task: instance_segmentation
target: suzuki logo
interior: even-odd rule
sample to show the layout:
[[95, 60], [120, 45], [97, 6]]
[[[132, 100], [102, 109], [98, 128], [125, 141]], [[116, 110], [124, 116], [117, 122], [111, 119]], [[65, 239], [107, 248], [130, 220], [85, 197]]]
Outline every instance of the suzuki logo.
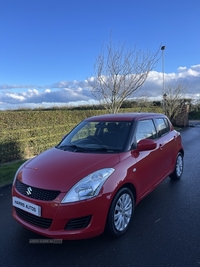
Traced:
[[30, 187], [28, 187], [26, 193], [28, 194], [26, 195], [31, 195], [32, 191], [32, 188]]

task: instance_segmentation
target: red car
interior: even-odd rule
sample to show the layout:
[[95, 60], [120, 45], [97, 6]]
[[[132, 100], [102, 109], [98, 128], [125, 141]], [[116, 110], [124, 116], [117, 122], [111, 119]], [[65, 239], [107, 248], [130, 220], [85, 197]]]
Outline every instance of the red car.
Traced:
[[119, 236], [125, 232], [130, 224], [134, 212], [134, 208], [138, 203], [167, 177], [177, 180], [181, 177], [183, 170], [183, 161], [184, 153], [180, 133], [175, 130], [166, 116], [161, 114], [147, 113], [126, 113], [122, 114], [114, 114], [91, 117], [83, 121], [67, 134], [59, 144], [28, 161], [20, 167], [15, 176], [12, 189], [12, 202], [13, 206], [12, 213], [13, 217], [21, 224], [32, 231], [51, 238], [66, 239], [79, 239], [92, 237], [103, 233], [105, 229], [113, 236]]

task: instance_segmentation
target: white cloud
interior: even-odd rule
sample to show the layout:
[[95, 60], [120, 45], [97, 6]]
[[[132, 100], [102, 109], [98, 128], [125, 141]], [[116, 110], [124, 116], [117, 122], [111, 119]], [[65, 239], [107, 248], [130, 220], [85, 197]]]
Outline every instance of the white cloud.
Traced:
[[26, 98], [21, 95], [19, 95], [15, 93], [9, 93], [11, 94], [7, 93], [4, 95], [14, 100], [19, 101], [24, 101], [25, 99]]
[[178, 71], [182, 72], [181, 71], [188, 69], [185, 67], [180, 67], [179, 66]]
[[200, 64], [196, 65], [191, 66], [191, 68], [196, 70], [196, 71], [200, 72]]
[[179, 73], [178, 74], [179, 77], [187, 77], [189, 76], [200, 77], [200, 65], [195, 65], [191, 66], [191, 68], [181, 67], [178, 69]]
[[[26, 107], [33, 108], [40, 107], [63, 106], [71, 106], [78, 105], [91, 104], [96, 103], [88, 89], [88, 80], [80, 81], [75, 80], [73, 81], [61, 81], [52, 85], [48, 86], [19, 85], [0, 85], [0, 109], [11, 109]], [[189, 92], [188, 93], [192, 96], [199, 96], [200, 92], [200, 64], [198, 65], [194, 65], [189, 68], [183, 67], [179, 67], [176, 73], [164, 73], [165, 87], [168, 83], [181, 82], [187, 84], [189, 88]], [[152, 71], [149, 75], [146, 81], [142, 87], [135, 96], [143, 95], [147, 95], [150, 97], [158, 98], [162, 96], [163, 84], [163, 73], [160, 72]], [[94, 76], [89, 79], [94, 81]]]

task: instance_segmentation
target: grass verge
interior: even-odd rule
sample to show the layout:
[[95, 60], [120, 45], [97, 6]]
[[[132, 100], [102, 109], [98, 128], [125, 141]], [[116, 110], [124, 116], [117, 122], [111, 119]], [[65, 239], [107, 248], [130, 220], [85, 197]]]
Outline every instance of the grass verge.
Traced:
[[17, 170], [26, 160], [22, 160], [12, 163], [5, 164], [1, 166], [0, 167], [0, 186], [4, 186], [4, 185], [12, 183], [12, 182], [14, 178], [14, 176]]

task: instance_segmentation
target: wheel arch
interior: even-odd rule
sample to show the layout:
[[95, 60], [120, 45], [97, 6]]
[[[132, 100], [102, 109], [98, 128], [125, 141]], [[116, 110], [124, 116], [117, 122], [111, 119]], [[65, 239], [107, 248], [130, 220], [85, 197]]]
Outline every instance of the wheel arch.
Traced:
[[183, 155], [184, 158], [184, 150], [182, 149], [180, 149], [179, 152], [180, 153]]
[[136, 189], [135, 187], [132, 183], [128, 182], [124, 184], [120, 187], [118, 189], [115, 193], [116, 196], [116, 194], [120, 189], [125, 188], [129, 188], [131, 191], [133, 195], [135, 203], [136, 203], [137, 200]]

